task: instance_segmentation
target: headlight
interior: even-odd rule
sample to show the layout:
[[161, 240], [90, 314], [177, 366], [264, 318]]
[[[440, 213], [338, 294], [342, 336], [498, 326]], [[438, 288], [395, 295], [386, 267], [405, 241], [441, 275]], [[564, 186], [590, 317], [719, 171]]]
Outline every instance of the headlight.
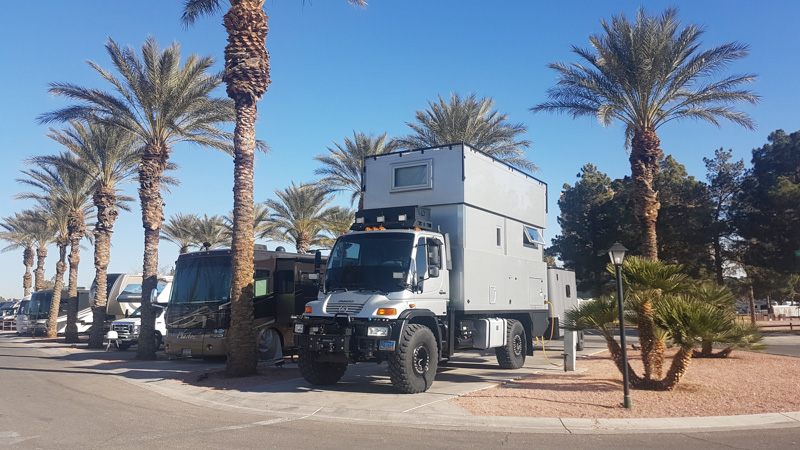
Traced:
[[210, 337], [215, 338], [221, 338], [225, 337], [226, 331], [228, 330], [224, 329], [212, 329], [211, 332]]
[[136, 325], [134, 326], [133, 327], [133, 334], [139, 334], [140, 330], [140, 326]]
[[388, 335], [388, 327], [368, 327], [367, 334], [367, 336], [374, 337], [387, 337]]
[[294, 323], [294, 333], [301, 334], [305, 333], [304, 332], [304, 324], [300, 323], [296, 323], [295, 325]]

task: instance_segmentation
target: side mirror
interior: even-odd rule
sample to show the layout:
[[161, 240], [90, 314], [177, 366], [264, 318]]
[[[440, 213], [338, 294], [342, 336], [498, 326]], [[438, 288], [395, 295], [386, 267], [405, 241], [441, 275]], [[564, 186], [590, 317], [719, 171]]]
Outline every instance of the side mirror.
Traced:
[[158, 292], [156, 288], [152, 289], [152, 290], [150, 294], [150, 303], [153, 304], [157, 303], [158, 297]]
[[322, 256], [321, 251], [317, 250], [315, 253], [314, 265], [315, 271], [319, 271], [320, 267], [321, 267], [321, 258]]
[[429, 275], [432, 279], [433, 278], [439, 277], [440, 271], [439, 267], [435, 266], [429, 266], [428, 271], [429, 271]]

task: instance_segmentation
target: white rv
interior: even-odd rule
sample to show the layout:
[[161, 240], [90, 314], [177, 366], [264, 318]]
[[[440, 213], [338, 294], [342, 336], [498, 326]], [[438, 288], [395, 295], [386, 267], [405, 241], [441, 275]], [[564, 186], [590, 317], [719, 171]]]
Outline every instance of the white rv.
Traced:
[[[555, 326], [548, 289], [548, 272], [543, 256], [547, 193], [546, 184], [475, 149], [460, 144], [373, 156], [364, 161], [363, 178], [364, 209], [358, 212], [351, 232], [338, 237], [329, 257], [319, 300], [308, 303], [303, 315], [296, 317], [294, 341], [299, 350], [299, 366], [305, 379], [315, 386], [336, 383], [343, 375], [348, 364], [364, 361], [387, 361], [393, 387], [404, 393], [424, 392], [431, 386], [440, 360], [448, 360], [457, 350], [494, 349], [501, 368], [521, 368], [527, 355], [533, 355], [533, 337], [543, 336], [550, 326]], [[565, 293], [554, 297], [566, 301], [567, 291], [575, 302], [574, 276], [558, 280]]]

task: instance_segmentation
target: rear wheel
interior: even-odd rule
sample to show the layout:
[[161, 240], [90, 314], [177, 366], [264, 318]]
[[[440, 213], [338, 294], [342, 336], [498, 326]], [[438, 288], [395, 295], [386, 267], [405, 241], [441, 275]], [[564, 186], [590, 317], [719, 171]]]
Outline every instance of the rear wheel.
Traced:
[[388, 359], [388, 364], [391, 381], [393, 386], [402, 393], [416, 393], [423, 392], [429, 389], [434, 380], [438, 366], [438, 349], [435, 337], [429, 328], [420, 324], [409, 324], [403, 332], [398, 343], [398, 349]]
[[127, 342], [118, 342], [118, 346], [119, 350], [125, 351], [131, 347], [131, 343]]
[[524, 327], [519, 321], [508, 318], [506, 332], [506, 345], [495, 349], [497, 360], [501, 368], [506, 369], [517, 369], [522, 367], [525, 361], [527, 350], [527, 342]]
[[331, 385], [337, 383], [343, 376], [347, 368], [347, 363], [322, 362], [318, 360], [319, 353], [302, 349], [298, 351], [298, 367], [304, 379], [312, 385]]
[[154, 347], [156, 351], [158, 351], [163, 343], [163, 339], [160, 333], [159, 332], [155, 332], [154, 337]]

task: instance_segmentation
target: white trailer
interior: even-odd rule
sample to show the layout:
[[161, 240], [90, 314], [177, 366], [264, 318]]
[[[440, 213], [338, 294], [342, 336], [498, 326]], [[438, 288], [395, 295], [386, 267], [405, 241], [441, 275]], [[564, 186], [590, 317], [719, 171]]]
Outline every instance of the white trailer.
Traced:
[[[392, 383], [400, 392], [413, 393], [429, 389], [439, 360], [448, 359], [458, 350], [495, 348], [500, 367], [521, 368], [527, 355], [532, 355], [534, 336], [542, 336], [551, 324], [551, 310], [548, 300], [548, 271], [543, 259], [543, 231], [546, 224], [547, 184], [466, 145], [460, 144], [373, 156], [364, 161], [364, 210], [358, 212], [352, 232], [339, 237], [330, 254], [320, 299], [309, 303], [295, 322], [295, 343], [299, 348], [299, 365], [306, 380], [315, 385], [337, 383], [350, 362], [388, 360]], [[575, 292], [573, 275], [571, 291]]]

